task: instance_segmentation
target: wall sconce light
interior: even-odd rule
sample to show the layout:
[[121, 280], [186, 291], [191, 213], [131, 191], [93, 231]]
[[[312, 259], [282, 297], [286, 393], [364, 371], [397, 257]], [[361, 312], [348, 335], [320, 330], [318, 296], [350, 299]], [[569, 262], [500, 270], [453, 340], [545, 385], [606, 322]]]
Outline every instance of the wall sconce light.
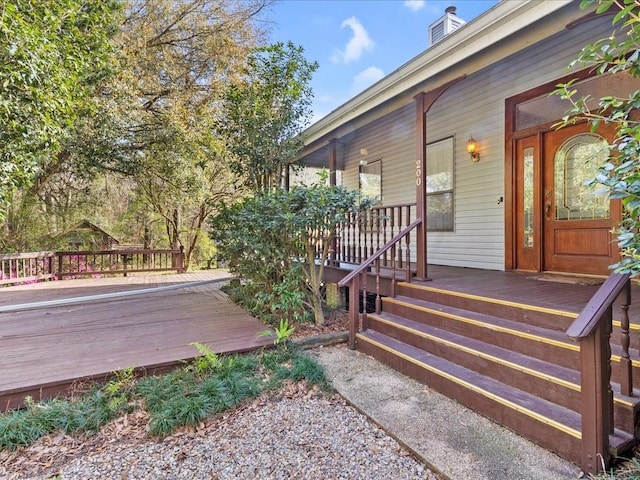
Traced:
[[471, 161], [473, 162], [477, 162], [481, 159], [480, 158], [478, 150], [478, 142], [472, 137], [470, 137], [466, 144], [467, 150], [471, 157]]
[[368, 154], [368, 150], [366, 148], [362, 148], [361, 150], [360, 148], [360, 155], [363, 156], [367, 156]]

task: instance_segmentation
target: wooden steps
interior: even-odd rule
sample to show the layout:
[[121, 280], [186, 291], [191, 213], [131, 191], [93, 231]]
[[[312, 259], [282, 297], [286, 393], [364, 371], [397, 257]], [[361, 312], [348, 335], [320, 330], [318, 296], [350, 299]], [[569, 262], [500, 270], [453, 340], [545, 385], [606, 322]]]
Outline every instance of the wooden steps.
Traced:
[[[576, 463], [580, 462], [581, 444], [579, 348], [566, 337], [564, 331], [577, 315], [573, 313], [446, 291], [422, 285], [399, 283], [396, 298], [383, 298], [381, 314], [367, 314], [367, 328], [356, 335], [357, 348], [478, 412]], [[640, 390], [636, 398], [614, 395], [615, 433], [609, 438], [614, 451], [627, 448], [633, 442]], [[612, 381], [616, 381], [615, 354]], [[620, 349], [613, 345], [614, 354]], [[633, 367], [640, 371], [640, 364]]]

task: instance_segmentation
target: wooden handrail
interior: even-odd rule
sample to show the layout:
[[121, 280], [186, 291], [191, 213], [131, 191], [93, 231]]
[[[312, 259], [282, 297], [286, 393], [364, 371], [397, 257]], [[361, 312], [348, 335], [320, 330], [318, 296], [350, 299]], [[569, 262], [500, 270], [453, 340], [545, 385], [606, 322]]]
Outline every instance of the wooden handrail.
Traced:
[[[77, 276], [107, 275], [122, 274], [126, 276], [130, 273], [170, 271], [184, 272], [184, 255], [183, 246], [178, 249], [144, 249], [138, 248], [92, 251], [31, 252], [27, 253], [0, 254], [0, 285], [4, 286], [30, 282], [35, 282], [54, 279], [60, 280]], [[79, 263], [83, 262], [83, 269]]]
[[338, 283], [338, 287], [344, 287], [358, 275], [362, 273], [365, 269], [369, 267], [395, 244], [401, 240], [423, 221], [419, 218], [412, 222], [397, 234], [390, 240], [372, 255], [365, 260], [360, 266], [353, 270]]
[[614, 408], [614, 395], [611, 379], [612, 370], [610, 341], [613, 325], [613, 306], [617, 299], [621, 297], [620, 343], [622, 347], [619, 364], [620, 394], [627, 396], [633, 396], [633, 371], [629, 348], [630, 340], [629, 308], [631, 301], [630, 275], [626, 274], [612, 273], [598, 290], [565, 333], [573, 340], [579, 342], [580, 348], [581, 408], [581, 466], [584, 472], [595, 473], [609, 466], [611, 459], [609, 436], [615, 431]]
[[592, 335], [598, 324], [601, 320], [607, 309], [611, 307], [616, 299], [620, 294], [629, 280], [630, 276], [629, 274], [612, 273], [605, 281], [584, 308], [576, 319], [565, 332], [570, 339], [577, 341]]
[[[364, 308], [362, 315], [362, 328], [366, 329], [368, 324], [367, 313], [367, 269], [375, 263], [376, 289], [376, 312], [379, 313], [381, 304], [380, 297], [380, 272], [381, 264], [380, 259], [387, 251], [391, 249], [391, 295], [395, 297], [396, 271], [396, 259], [401, 268], [405, 268], [406, 281], [411, 282], [409, 236], [410, 232], [422, 223], [419, 217], [404, 228], [369, 257], [359, 266], [343, 278], [338, 284], [341, 288], [349, 285], [349, 347], [355, 349], [356, 336], [360, 328], [360, 287], [362, 283], [362, 293]], [[402, 247], [397, 245], [404, 239], [406, 243], [406, 248], [404, 253], [406, 258], [402, 261]]]

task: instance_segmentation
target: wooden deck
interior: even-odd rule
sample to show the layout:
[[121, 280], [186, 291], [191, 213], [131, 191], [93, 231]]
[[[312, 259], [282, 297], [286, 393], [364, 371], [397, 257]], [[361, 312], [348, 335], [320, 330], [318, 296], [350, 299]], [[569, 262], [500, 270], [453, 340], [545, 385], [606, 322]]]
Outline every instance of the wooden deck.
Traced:
[[[431, 281], [423, 283], [433, 288], [448, 289], [474, 295], [480, 295], [498, 299], [579, 313], [596, 291], [605, 278], [583, 276], [579, 277], [556, 274], [543, 274], [495, 271], [477, 269], [429, 265], [427, 274]], [[634, 297], [640, 300], [640, 295]]]
[[100, 379], [119, 369], [134, 367], [151, 372], [165, 370], [199, 354], [191, 342], [203, 343], [219, 353], [248, 351], [272, 344], [272, 338], [257, 336], [266, 327], [229, 300], [219, 289], [224, 278], [229, 276], [224, 272], [212, 271], [186, 274], [135, 276], [121, 278], [69, 280], [0, 289], [0, 410], [19, 406], [25, 394], [37, 398], [57, 394], [78, 379]]

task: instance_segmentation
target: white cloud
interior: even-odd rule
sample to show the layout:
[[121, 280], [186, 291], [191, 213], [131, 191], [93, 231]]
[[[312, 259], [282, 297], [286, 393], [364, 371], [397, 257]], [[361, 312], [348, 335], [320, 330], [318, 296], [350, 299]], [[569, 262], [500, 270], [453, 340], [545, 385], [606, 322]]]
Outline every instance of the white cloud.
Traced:
[[374, 45], [374, 43], [365, 29], [355, 16], [347, 19], [341, 24], [341, 28], [349, 27], [352, 31], [353, 35], [346, 45], [344, 50], [336, 52], [330, 59], [335, 63], [343, 62], [348, 63], [357, 60], [362, 56], [363, 52], [372, 49]]
[[355, 95], [361, 92], [379, 80], [383, 78], [385, 74], [383, 70], [375, 66], [371, 66], [357, 74], [353, 79], [351, 90], [352, 94]]
[[411, 10], [415, 12], [421, 10], [425, 5], [425, 0], [404, 0], [404, 5]]

